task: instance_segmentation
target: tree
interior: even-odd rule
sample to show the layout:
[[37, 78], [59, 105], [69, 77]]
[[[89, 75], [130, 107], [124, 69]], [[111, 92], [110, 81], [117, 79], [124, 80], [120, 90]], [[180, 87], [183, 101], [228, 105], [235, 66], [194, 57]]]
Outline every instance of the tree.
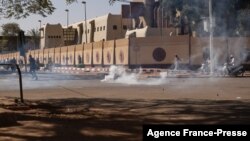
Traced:
[[[14, 17], [16, 19], [25, 18], [29, 16], [31, 15], [29, 14], [36, 14], [41, 15], [44, 17], [53, 13], [56, 8], [53, 5], [51, 1], [52, 0], [0, 0], [0, 15], [4, 17], [2, 18], [10, 18]], [[70, 4], [74, 2], [77, 2], [77, 0], [65, 0], [67, 4]]]
[[27, 35], [31, 37], [30, 38], [31, 49], [38, 49], [39, 48], [40, 38], [40, 33], [38, 29], [32, 29], [28, 31]]
[[12, 51], [17, 49], [17, 45], [16, 47], [17, 41], [17, 37], [18, 33], [20, 30], [19, 24], [15, 23], [9, 23], [5, 24], [1, 26], [2, 28], [2, 35], [4, 36], [1, 36], [0, 42], [1, 46], [0, 44], [0, 50], [5, 51]]
[[2, 35], [5, 36], [16, 36], [20, 30], [19, 24], [12, 22], [14, 23], [8, 23], [1, 26], [2, 28]]

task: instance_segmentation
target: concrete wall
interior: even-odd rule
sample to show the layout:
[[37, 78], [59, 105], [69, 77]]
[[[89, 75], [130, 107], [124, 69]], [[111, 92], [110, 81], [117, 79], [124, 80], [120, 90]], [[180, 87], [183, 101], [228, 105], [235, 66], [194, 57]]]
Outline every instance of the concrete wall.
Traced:
[[160, 36], [158, 37], [135, 38], [131, 38], [130, 43], [130, 60], [130, 65], [149, 65], [149, 66], [162, 64], [163, 65], [169, 64], [173, 64], [175, 55], [177, 55], [182, 59], [181, 63], [184, 64], [188, 64], [189, 60], [189, 51], [188, 36], [182, 36], [173, 38], [167, 36], [163, 37]]
[[[189, 36], [175, 36], [171, 37], [167, 36], [155, 36], [157, 37], [136, 38], [122, 39], [107, 41], [101, 41], [93, 43], [70, 46], [55, 48], [36, 50], [32, 50], [26, 53], [27, 55], [27, 61], [29, 53], [30, 54], [37, 59], [39, 56], [40, 63], [48, 64], [48, 58], [51, 57], [54, 63], [60, 65], [78, 65], [79, 61], [78, 56], [80, 56], [82, 60], [84, 65], [88, 67], [93, 66], [106, 66], [114, 64], [119, 65], [134, 66], [153, 67], [155, 66], [160, 67], [164, 67], [173, 64], [175, 55], [178, 54], [181, 59], [182, 59], [181, 64], [189, 64], [189, 59], [191, 65], [197, 66], [201, 65], [204, 61], [204, 55], [205, 49], [209, 49], [209, 38], [190, 38], [190, 47], [189, 44]], [[224, 64], [227, 60], [230, 54], [234, 54], [236, 62], [240, 62], [243, 54], [250, 51], [250, 38], [214, 38], [214, 53], [216, 65], [220, 66]], [[19, 59], [19, 58], [23, 59], [24, 58], [19, 56], [19, 52], [14, 52], [16, 53], [0, 54], [0, 59], [2, 60], [15, 58]]]
[[61, 47], [61, 53], [60, 54], [61, 58], [60, 56], [61, 60], [61, 65], [67, 65], [68, 61], [68, 53], [67, 55], [68, 48], [66, 45], [65, 47]]
[[34, 56], [35, 60], [39, 59], [39, 50], [35, 50], [35, 55]]
[[79, 44], [81, 45], [76, 45], [75, 50], [75, 63], [76, 65], [83, 64], [83, 44]]
[[93, 63], [95, 66], [99, 66], [103, 65], [103, 41], [101, 41], [93, 43]]
[[44, 49], [43, 56], [44, 64], [48, 64], [49, 54], [49, 49]]
[[115, 43], [115, 64], [120, 65], [129, 65], [129, 39], [118, 39], [120, 40], [116, 40]]
[[75, 45], [71, 45], [73, 46], [68, 46], [68, 65], [72, 65], [71, 66], [75, 65]]
[[84, 63], [86, 66], [90, 66], [93, 65], [93, 59], [92, 61], [93, 56], [92, 58], [93, 54], [92, 56], [93, 52], [92, 54], [93, 44], [91, 43], [87, 44], [84, 44]]
[[61, 48], [55, 48], [55, 62], [54, 60], [55, 64], [59, 65], [60, 63], [61, 65]]
[[50, 62], [51, 60], [53, 64], [55, 59], [55, 58], [54, 54], [55, 56], [55, 48], [50, 48], [49, 51], [48, 58], [48, 62], [50, 58]]
[[104, 65], [111, 65], [115, 64], [115, 61], [114, 56], [115, 58], [114, 50], [115, 52], [114, 44], [114, 40], [110, 40], [112, 41], [108, 41], [104, 42], [103, 57]]

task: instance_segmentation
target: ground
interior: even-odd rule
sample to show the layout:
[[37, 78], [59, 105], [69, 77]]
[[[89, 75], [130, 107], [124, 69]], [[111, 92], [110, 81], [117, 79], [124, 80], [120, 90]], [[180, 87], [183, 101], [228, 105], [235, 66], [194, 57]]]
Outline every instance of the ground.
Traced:
[[250, 120], [250, 81], [249, 77], [243, 77], [231, 78], [227, 77], [213, 78], [166, 78], [159, 83], [155, 78], [144, 79], [143, 83], [127, 84], [101, 82], [104, 76], [98, 75], [73, 75], [42, 73], [38, 73], [39, 80], [34, 82], [28, 74], [23, 75], [24, 98], [25, 104], [19, 102], [19, 88], [17, 76], [14, 74], [0, 74], [0, 140], [23, 141], [66, 141], [70, 140], [75, 141], [97, 141], [101, 140], [106, 141], [138, 141], [142, 140], [142, 125], [145, 124], [235, 124], [248, 124]]

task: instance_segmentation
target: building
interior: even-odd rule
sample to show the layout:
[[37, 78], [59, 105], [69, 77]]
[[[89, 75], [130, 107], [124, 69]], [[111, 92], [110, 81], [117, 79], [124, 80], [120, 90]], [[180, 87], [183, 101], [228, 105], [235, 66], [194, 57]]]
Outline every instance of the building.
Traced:
[[[135, 0], [127, 5], [122, 5], [122, 10], [120, 15], [109, 14], [91, 19], [82, 21], [65, 26], [58, 24], [47, 24], [41, 28], [41, 50], [31, 50], [28, 52], [43, 64], [47, 64], [49, 59], [57, 66], [79, 66], [88, 68], [99, 67], [108, 67], [111, 65], [122, 65], [131, 68], [143, 67], [164, 68], [171, 68], [174, 61], [174, 57], [178, 54], [182, 60], [181, 65], [185, 68], [198, 68], [208, 59], [210, 46], [209, 37], [204, 34], [204, 36], [191, 36], [189, 34], [177, 36], [182, 32], [190, 32], [186, 27], [173, 27], [168, 21], [163, 18], [164, 9], [160, 5], [160, 1], [150, 0]], [[219, 67], [227, 61], [230, 54], [234, 54], [237, 62], [240, 63], [245, 62], [249, 67], [250, 59], [250, 38], [246, 37], [214, 37], [213, 41], [214, 59], [216, 67]], [[2, 60], [14, 57], [24, 59], [17, 53], [11, 53], [0, 56]], [[208, 30], [205, 17], [201, 25], [203, 31]], [[177, 12], [176, 17], [180, 19], [181, 13]]]
[[40, 45], [41, 49], [45, 48], [49, 48], [54, 47], [64, 46], [64, 38], [63, 29], [61, 25], [62, 24], [48, 24], [48, 22], [45, 26], [40, 29], [41, 32], [39, 33], [41, 34]]
[[162, 36], [175, 35], [175, 28], [167, 28], [166, 22], [163, 18], [163, 8], [160, 7], [159, 1], [149, 0], [136, 0], [127, 5], [122, 5], [122, 10], [120, 15], [109, 14], [91, 19], [84, 21], [84, 20], [79, 22], [68, 25], [68, 27], [57, 24], [47, 24], [41, 28], [41, 48], [47, 48], [63, 46], [68, 45], [96, 42], [104, 40], [105, 41], [124, 38], [133, 37]]

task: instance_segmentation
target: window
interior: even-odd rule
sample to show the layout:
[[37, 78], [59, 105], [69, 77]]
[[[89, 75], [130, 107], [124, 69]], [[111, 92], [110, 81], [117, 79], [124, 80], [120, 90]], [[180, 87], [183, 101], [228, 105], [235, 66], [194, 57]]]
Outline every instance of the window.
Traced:
[[89, 29], [87, 31], [89, 34]]
[[100, 27], [100, 31], [102, 31], [102, 27]]
[[117, 30], [117, 25], [113, 25], [113, 30]]
[[105, 26], [103, 26], [103, 30], [105, 30]]
[[99, 27], [97, 27], [97, 33], [99, 31]]
[[123, 25], [123, 29], [126, 30], [127, 30], [127, 26], [125, 25]]
[[[70, 45], [75, 43], [76, 39], [76, 35], [77, 29], [72, 29], [74, 28], [70, 29], [64, 29], [63, 32], [64, 44], [66, 45]], [[56, 36], [55, 37], [56, 39]]]

